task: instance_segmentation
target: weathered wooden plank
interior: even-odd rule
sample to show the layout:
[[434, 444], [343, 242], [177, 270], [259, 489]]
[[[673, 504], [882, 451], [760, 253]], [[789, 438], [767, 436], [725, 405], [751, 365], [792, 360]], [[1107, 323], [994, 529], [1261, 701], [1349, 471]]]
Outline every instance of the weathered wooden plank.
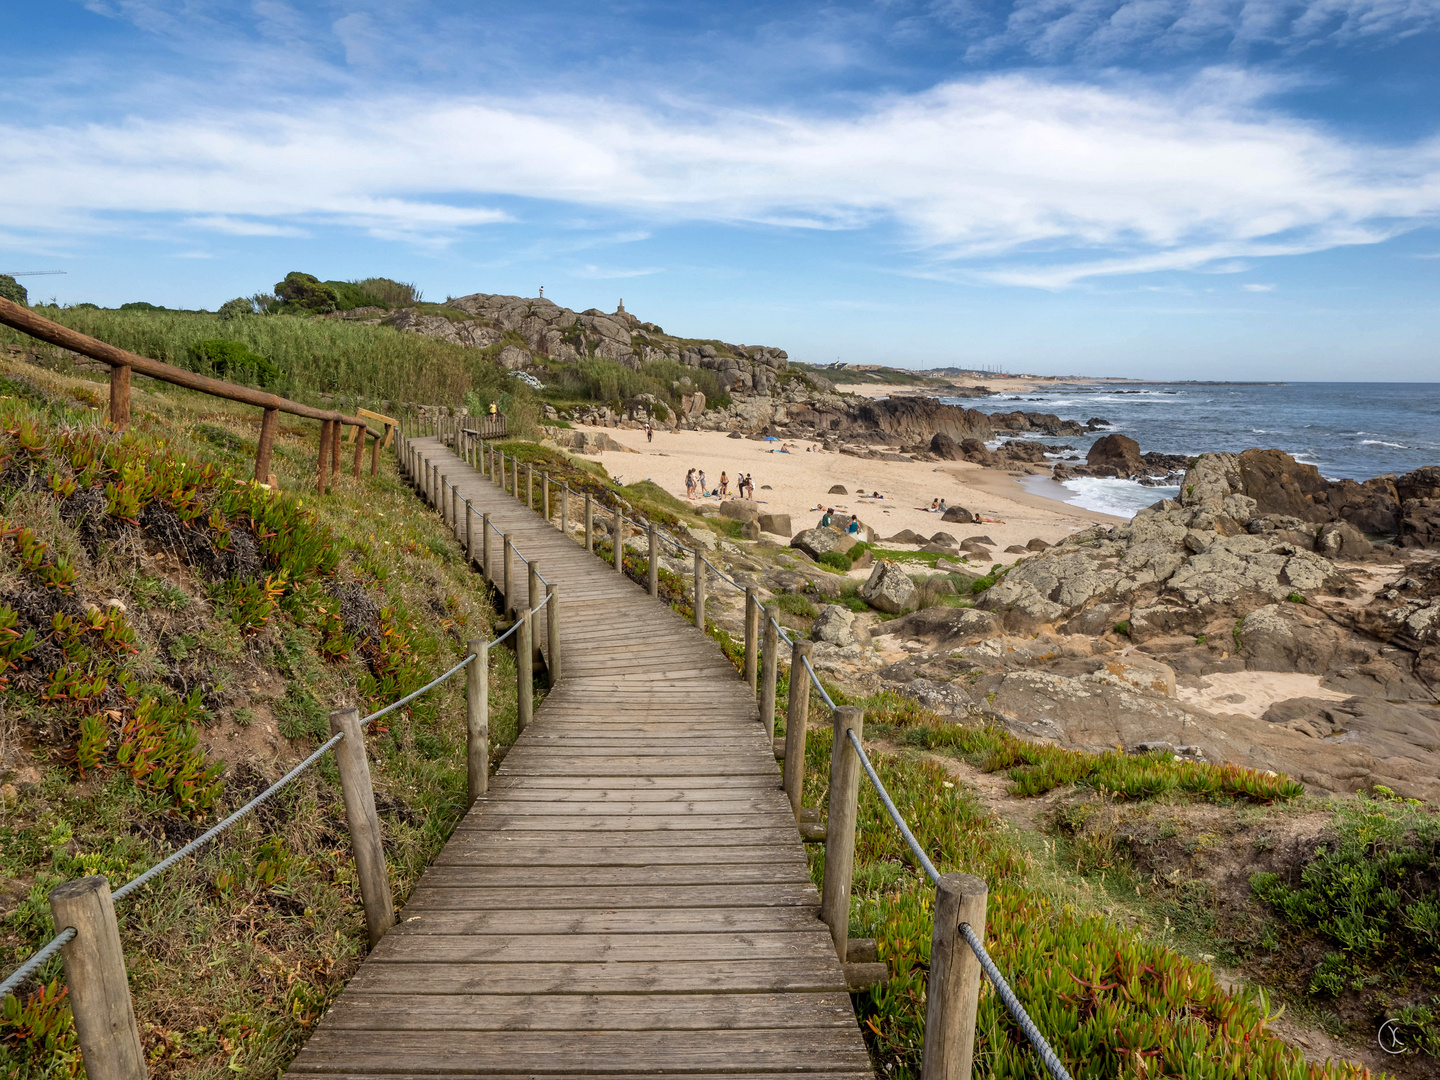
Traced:
[[809, 881], [808, 867], [797, 863], [679, 865], [581, 866], [557, 867], [531, 866], [501, 866], [436, 864], [426, 876], [428, 886], [438, 888], [485, 888], [587, 886], [608, 886], [775, 884]]
[[427, 909], [482, 909], [504, 907], [512, 910], [601, 906], [607, 908], [766, 907], [807, 906], [818, 903], [818, 891], [810, 883], [697, 886], [692, 885], [576, 888], [555, 887], [535, 888], [493, 888], [479, 887], [449, 888], [430, 885], [422, 878], [405, 909], [407, 915], [420, 913]]
[[818, 921], [818, 893], [814, 904], [780, 907], [588, 909], [578, 908], [476, 910], [454, 910], [413, 905], [406, 908], [401, 921], [391, 934], [505, 934], [520, 935], [544, 933], [631, 933], [638, 934], [670, 932], [702, 933], [813, 931]]
[[812, 932], [714, 933], [471, 935], [426, 935], [419, 941], [397, 935], [385, 938], [367, 958], [367, 963], [417, 964], [574, 963], [662, 962], [679, 958], [689, 963], [730, 960], [756, 962], [773, 958], [822, 960], [834, 954], [833, 946], [822, 927]]
[[826, 1028], [854, 1029], [855, 1020], [849, 996], [841, 993], [716, 994], [710, 995], [417, 995], [401, 998], [394, 995], [359, 992], [342, 995], [326, 1013], [325, 1024], [330, 1029], [357, 1031], [669, 1031], [759, 1028], [771, 1029]]

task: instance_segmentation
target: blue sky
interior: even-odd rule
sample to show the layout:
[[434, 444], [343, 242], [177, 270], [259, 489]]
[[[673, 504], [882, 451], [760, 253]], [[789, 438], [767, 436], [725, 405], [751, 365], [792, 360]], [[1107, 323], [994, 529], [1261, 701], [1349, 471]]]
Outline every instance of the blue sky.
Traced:
[[798, 360], [1002, 366], [1012, 371], [1206, 378], [1436, 380], [1440, 361], [1440, 0], [893, 0], [877, 3], [386, 3], [181, 0], [4, 1], [6, 78], [0, 85], [0, 270], [65, 269], [66, 276], [23, 279], [36, 299], [209, 307], [269, 287], [291, 269], [339, 279], [380, 274], [417, 282], [430, 300], [477, 291], [546, 295], [574, 308], [625, 306], [675, 333], [783, 346]]

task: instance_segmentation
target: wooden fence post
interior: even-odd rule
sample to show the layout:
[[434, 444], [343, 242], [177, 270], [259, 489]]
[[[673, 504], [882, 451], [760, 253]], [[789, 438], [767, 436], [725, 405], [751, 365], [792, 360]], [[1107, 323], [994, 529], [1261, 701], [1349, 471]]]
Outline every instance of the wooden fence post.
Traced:
[[469, 805], [488, 791], [488, 643], [480, 639], [470, 639], [467, 648], [476, 655], [467, 668], [466, 691], [467, 725], [467, 786]]
[[321, 496], [325, 495], [328, 474], [330, 447], [330, 430], [334, 422], [327, 420], [321, 422], [320, 442], [317, 469], [317, 494]]
[[516, 636], [517, 700], [517, 729], [523, 732], [533, 718], [533, 673], [531, 648], [532, 640], [532, 616], [527, 608], [519, 614], [520, 626]]
[[[532, 559], [527, 563], [528, 575], [527, 587], [528, 607], [532, 612], [538, 607], [543, 597], [537, 560]], [[532, 665], [541, 660], [541, 647], [538, 633], [532, 633], [531, 651]]]
[[518, 606], [515, 602], [513, 579], [513, 561], [514, 549], [512, 543], [512, 534], [506, 533], [502, 537], [503, 587], [505, 613], [513, 615], [518, 611]]
[[614, 565], [617, 573], [623, 573], [623, 545], [624, 519], [618, 502], [614, 514], [612, 539], [614, 547]]
[[356, 443], [353, 456], [352, 471], [352, 477], [359, 478], [362, 460], [368, 427], [356, 427]]
[[658, 598], [659, 568], [657, 528], [651, 521], [647, 526], [648, 550], [648, 593], [653, 598]]
[[460, 525], [459, 512], [461, 500], [458, 489], [458, 477], [456, 482], [452, 484], [450, 489], [451, 501], [451, 522], [452, 530], [456, 533], [457, 539], [460, 531]]
[[74, 927], [78, 935], [62, 947], [62, 956], [75, 1028], [88, 1076], [110, 1080], [145, 1080], [147, 1075], [145, 1054], [134, 1015], [122, 945], [108, 882], [104, 876], [94, 875], [64, 882], [51, 891], [49, 898], [56, 928]]
[[131, 367], [127, 365], [113, 365], [110, 370], [110, 422], [118, 429], [122, 431], [129, 427], [130, 418]]
[[270, 469], [279, 411], [278, 408], [266, 408], [263, 413], [256, 458], [254, 478], [259, 483], [267, 483]]
[[757, 692], [759, 635], [760, 625], [760, 605], [754, 586], [747, 586], [745, 593], [745, 633], [744, 678], [753, 695]]
[[547, 583], [545, 587], [546, 598], [547, 647], [548, 653], [547, 661], [548, 685], [552, 690], [561, 679], [561, 648], [558, 585]]
[[532, 464], [527, 463], [526, 468], [526, 510], [534, 510], [533, 485], [534, 476]]
[[551, 521], [550, 481], [547, 473], [542, 473], [542, 506], [544, 518], [547, 524]]
[[561, 486], [560, 497], [561, 501], [560, 522], [560, 527], [562, 534], [568, 538], [568, 522], [569, 518], [568, 507], [568, 498], [569, 492], [568, 485], [561, 481]]
[[587, 552], [593, 552], [593, 502], [591, 493], [586, 493], [585, 500], [585, 547]]
[[694, 553], [693, 590], [694, 624], [703, 631], [705, 627], [705, 562], [702, 549], [697, 546]]
[[373, 478], [378, 475], [378, 466], [379, 454], [381, 443], [381, 438], [377, 436], [371, 440], [371, 453], [370, 474]]
[[329, 715], [330, 733], [344, 732], [344, 738], [335, 746], [334, 755], [339, 771], [364, 908], [370, 947], [375, 947], [395, 920], [393, 902], [385, 863], [380, 826], [376, 810], [358, 708], [333, 710]]
[[473, 512], [471, 500], [467, 497], [464, 501], [465, 512], [464, 517], [464, 526], [465, 548], [467, 563], [471, 564], [475, 563], [475, 553], [473, 533]]
[[491, 533], [490, 514], [485, 512], [482, 516], [482, 538], [481, 542], [482, 554], [482, 573], [486, 580], [493, 584], [493, 576], [491, 570]]
[[854, 845], [861, 766], [858, 757], [847, 736], [852, 729], [858, 739], [863, 736], [863, 711], [857, 707], [841, 706], [833, 714], [833, 731], [821, 905], [821, 918], [829, 925], [840, 963], [845, 963], [848, 949], [850, 902], [854, 856]]
[[796, 820], [800, 819], [805, 763], [806, 730], [808, 717], [811, 681], [803, 662], [812, 652], [812, 642], [797, 638], [792, 646], [782, 786], [790, 801]]
[[332, 478], [337, 480], [342, 473], [341, 458], [341, 440], [343, 424], [338, 420], [332, 420], [331, 425], [331, 434], [332, 446], [330, 462]]
[[988, 886], [981, 878], [955, 872], [941, 876], [935, 898], [921, 1080], [971, 1080], [981, 969], [980, 962], [958, 930], [959, 923], [967, 923], [982, 942], [985, 935]]
[[777, 624], [778, 608], [771, 604], [764, 612], [760, 707], [760, 719], [765, 729], [767, 738], [773, 740], [778, 668], [779, 634]]
[[519, 502], [520, 494], [519, 482], [520, 476], [520, 463], [517, 456], [512, 456], [512, 481], [511, 494]]

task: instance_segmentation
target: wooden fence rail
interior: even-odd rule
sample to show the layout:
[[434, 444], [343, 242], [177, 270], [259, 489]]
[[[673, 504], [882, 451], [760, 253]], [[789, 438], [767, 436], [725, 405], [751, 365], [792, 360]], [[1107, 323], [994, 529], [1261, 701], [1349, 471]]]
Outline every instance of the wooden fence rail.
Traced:
[[378, 468], [378, 451], [382, 438], [387, 446], [394, 433], [391, 423], [380, 434], [370, 429], [363, 416], [351, 416], [302, 404], [269, 392], [231, 383], [124, 350], [44, 318], [25, 306], [0, 297], [0, 323], [46, 342], [110, 365], [110, 420], [120, 431], [129, 427], [131, 371], [174, 385], [264, 409], [253, 475], [258, 482], [268, 482], [278, 415], [282, 413], [320, 421], [321, 427], [317, 476], [317, 493], [324, 494], [329, 475], [339, 475], [341, 431], [347, 425], [361, 430], [361, 443], [357, 443], [351, 475], [359, 477], [364, 435], [369, 433], [376, 441], [372, 453], [372, 476]]

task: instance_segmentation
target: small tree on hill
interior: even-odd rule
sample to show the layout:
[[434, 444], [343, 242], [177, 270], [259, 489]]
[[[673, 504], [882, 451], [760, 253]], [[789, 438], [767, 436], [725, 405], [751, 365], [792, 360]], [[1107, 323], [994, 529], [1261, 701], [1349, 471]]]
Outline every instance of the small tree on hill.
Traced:
[[20, 305], [28, 305], [28, 293], [24, 286], [20, 284], [11, 275], [0, 275], [0, 296]]
[[337, 297], [334, 290], [314, 276], [300, 272], [292, 272], [287, 274], [284, 280], [276, 284], [275, 293], [288, 305], [319, 313], [334, 311], [337, 305]]

